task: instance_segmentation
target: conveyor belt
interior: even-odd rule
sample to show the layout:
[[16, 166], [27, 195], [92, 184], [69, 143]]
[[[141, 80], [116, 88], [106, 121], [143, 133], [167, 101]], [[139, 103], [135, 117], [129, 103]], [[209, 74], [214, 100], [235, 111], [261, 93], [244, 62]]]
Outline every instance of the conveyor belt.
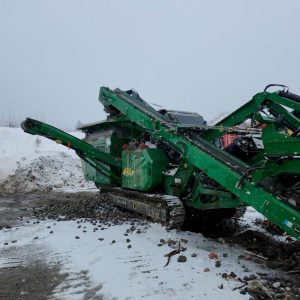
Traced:
[[[201, 150], [207, 153], [212, 156], [219, 161], [228, 166], [232, 169], [239, 173], [240, 175], [244, 175], [248, 170], [248, 168], [246, 164], [229, 154], [203, 139], [199, 137], [189, 138], [191, 137], [183, 137]], [[159, 121], [170, 129], [177, 130], [176, 124], [171, 123], [164, 119], [162, 115], [158, 112], [154, 111], [153, 107], [147, 107], [143, 102], [128, 95], [124, 91], [117, 90], [118, 96], [124, 100], [140, 110], [149, 116]]]

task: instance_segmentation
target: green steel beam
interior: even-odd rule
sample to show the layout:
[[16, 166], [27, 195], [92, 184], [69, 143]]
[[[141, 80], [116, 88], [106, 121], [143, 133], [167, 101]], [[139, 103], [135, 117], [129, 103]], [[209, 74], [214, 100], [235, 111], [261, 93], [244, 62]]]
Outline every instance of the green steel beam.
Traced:
[[266, 99], [278, 104], [285, 106], [297, 111], [300, 111], [300, 103], [296, 101], [285, 98], [279, 95], [278, 92], [270, 93], [265, 93], [267, 92], [261, 94], [266, 94]]
[[278, 104], [274, 102], [273, 102], [269, 104], [269, 108], [273, 115], [277, 115], [275, 116], [279, 118], [278, 119], [283, 121], [285, 125], [289, 126], [288, 127], [293, 129], [296, 130], [300, 128], [300, 121], [296, 116], [291, 113], [281, 105]]

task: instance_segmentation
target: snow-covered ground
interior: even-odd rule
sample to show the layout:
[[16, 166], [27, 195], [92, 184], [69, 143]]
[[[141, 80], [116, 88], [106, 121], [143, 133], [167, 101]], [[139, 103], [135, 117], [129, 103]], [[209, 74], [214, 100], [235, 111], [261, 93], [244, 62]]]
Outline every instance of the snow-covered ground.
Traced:
[[[140, 229], [141, 233], [130, 231], [131, 227], [130, 223], [108, 227], [103, 230], [93, 231], [94, 226], [89, 223], [82, 223], [80, 229], [75, 221], [45, 221], [38, 224], [27, 224], [19, 229], [5, 230], [0, 234], [0, 245], [9, 241], [9, 245], [2, 247], [7, 251], [9, 247], [22, 246], [30, 250], [32, 256], [39, 257], [41, 248], [46, 248], [48, 252], [46, 258], [50, 264], [63, 261], [63, 271], [70, 273], [69, 277], [56, 288], [53, 299], [82, 299], [86, 286], [84, 280], [78, 275], [85, 271], [89, 279], [89, 289], [100, 287], [97, 293], [107, 299], [212, 299], [249, 299], [249, 295], [242, 295], [237, 291], [231, 290], [241, 284], [234, 278], [222, 278], [223, 273], [229, 274], [233, 272], [240, 277], [258, 272], [264, 271], [251, 261], [240, 260], [239, 256], [243, 251], [237, 247], [233, 248], [222, 242], [205, 238], [200, 234], [188, 232], [167, 231], [161, 225], [153, 224], [137, 225], [135, 229]], [[187, 257], [187, 262], [177, 262], [177, 256], [172, 257], [168, 266], [164, 267], [167, 259], [164, 255], [172, 250], [167, 244], [159, 246], [161, 239], [180, 242], [187, 250], [181, 253]], [[1, 257], [0, 266], [16, 266], [15, 259]], [[216, 260], [208, 258], [211, 252], [218, 254], [221, 266], [215, 266]], [[248, 274], [244, 272], [246, 266]], [[11, 244], [14, 239], [17, 243]], [[218, 288], [223, 284], [223, 289]], [[123, 235], [129, 232], [128, 236]]]
[[[260, 266], [250, 261], [241, 260], [239, 256], [242, 252], [242, 248], [230, 246], [221, 240], [205, 238], [199, 233], [176, 231], [169, 231], [161, 225], [144, 222], [135, 224], [135, 230], [129, 230], [133, 226], [129, 222], [121, 225], [104, 226], [100, 223], [94, 224], [76, 221], [59, 221], [47, 220], [37, 223], [30, 219], [23, 219], [29, 221], [19, 228], [3, 229], [0, 235], [0, 253], [5, 254], [17, 246], [28, 250], [19, 257], [20, 264], [30, 263], [32, 258], [40, 258], [52, 265], [58, 263], [62, 265], [61, 272], [70, 274], [56, 289], [52, 299], [90, 299], [85, 297], [87, 287], [92, 290], [94, 299], [98, 296], [102, 299], [217, 299], [249, 299], [249, 295], [243, 295], [233, 289], [241, 284], [233, 277], [222, 278], [222, 274], [234, 272], [237, 276], [244, 277], [246, 269], [249, 274], [261, 271]], [[23, 178], [27, 190], [52, 186], [59, 190], [66, 189], [70, 191], [89, 189], [91, 185], [84, 183], [80, 168], [80, 161], [73, 151], [40, 137], [40, 143], [37, 142], [37, 136], [26, 134], [20, 129], [0, 128], [0, 179], [6, 188], [11, 180], [11, 187], [20, 186]], [[187, 258], [187, 262], [177, 262], [178, 255], [171, 258], [169, 265], [165, 267], [167, 259], [166, 254], [174, 249], [163, 241], [173, 240], [187, 248], [182, 254]], [[13, 257], [3, 255], [0, 259], [0, 268], [18, 265]], [[256, 218], [258, 213], [251, 209], [248, 213], [249, 220]], [[211, 251], [218, 255], [218, 259], [209, 259]], [[99, 224], [104, 230], [94, 230]], [[79, 275], [85, 273], [89, 280]], [[35, 182], [33, 188], [29, 183]], [[74, 133], [80, 137], [81, 133]], [[247, 217], [243, 222], [247, 224]]]

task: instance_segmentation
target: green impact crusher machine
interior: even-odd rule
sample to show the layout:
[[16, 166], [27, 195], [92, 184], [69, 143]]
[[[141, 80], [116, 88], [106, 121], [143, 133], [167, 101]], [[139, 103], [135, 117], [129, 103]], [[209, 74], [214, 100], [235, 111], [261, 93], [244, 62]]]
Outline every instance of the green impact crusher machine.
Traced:
[[[81, 159], [86, 180], [94, 182], [101, 191], [109, 194], [112, 202], [119, 206], [148, 216], [174, 227], [179, 227], [183, 224], [186, 212], [192, 210], [210, 214], [217, 222], [225, 218], [231, 218], [247, 206], [251, 206], [264, 215], [270, 221], [295, 238], [300, 239], [300, 96], [291, 93], [285, 85], [268, 85], [264, 91], [255, 95], [251, 100], [213, 126], [209, 126], [198, 113], [162, 109], [157, 110], [143, 100], [135, 90], [123, 91], [119, 89], [112, 90], [101, 86], [99, 98], [107, 115], [107, 120], [79, 127], [85, 134], [85, 138], [81, 140], [48, 124], [28, 118], [22, 122], [22, 127], [25, 132], [46, 137], [73, 149]], [[223, 143], [227, 136], [234, 137], [231, 143]], [[280, 87], [278, 91], [271, 92], [269, 88], [276, 86]]]

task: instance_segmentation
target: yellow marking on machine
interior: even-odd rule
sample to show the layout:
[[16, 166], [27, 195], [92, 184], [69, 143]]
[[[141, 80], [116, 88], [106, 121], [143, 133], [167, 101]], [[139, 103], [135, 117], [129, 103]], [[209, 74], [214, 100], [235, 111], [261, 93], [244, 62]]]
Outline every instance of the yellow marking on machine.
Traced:
[[129, 177], [133, 176], [135, 172], [134, 169], [130, 168], [124, 168], [123, 172], [122, 173], [124, 176]]

